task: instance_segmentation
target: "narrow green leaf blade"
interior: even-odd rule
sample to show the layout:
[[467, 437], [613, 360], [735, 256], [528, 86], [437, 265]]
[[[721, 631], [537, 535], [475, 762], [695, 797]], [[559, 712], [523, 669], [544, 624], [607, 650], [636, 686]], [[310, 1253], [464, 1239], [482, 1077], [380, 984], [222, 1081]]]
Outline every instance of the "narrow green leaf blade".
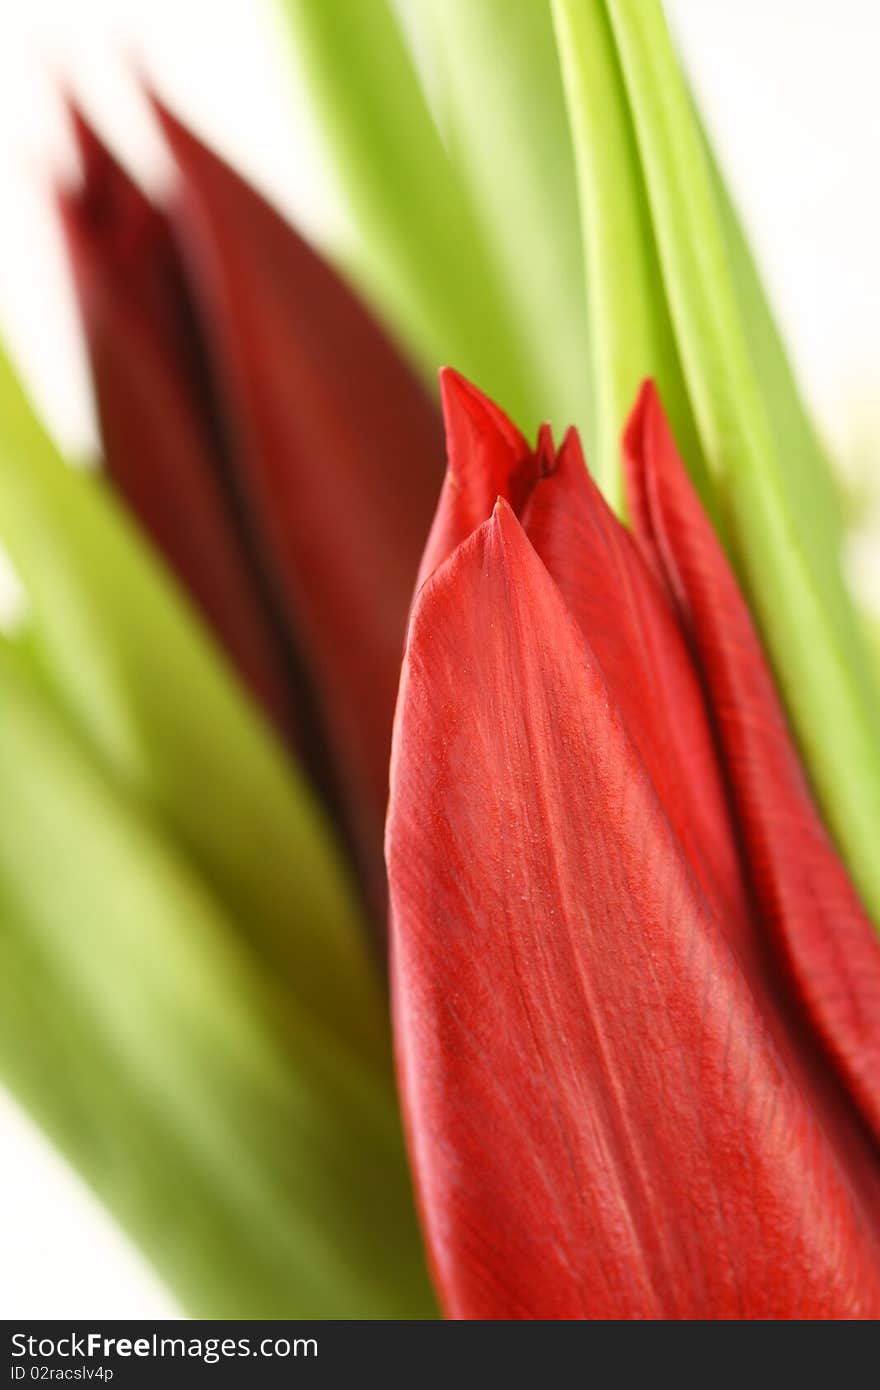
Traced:
[[[396, 0], [396, 7], [419, 64], [452, 165], [465, 185], [516, 325], [542, 415], [561, 431], [574, 422], [588, 440], [592, 422], [586, 297], [573, 154], [550, 9], [544, 0]], [[520, 421], [527, 430], [535, 422]]]
[[527, 425], [540, 416], [541, 404], [528, 370], [528, 351], [520, 338], [467, 191], [450, 162], [424, 96], [397, 21], [388, 0], [353, 5], [349, 0], [282, 0], [360, 238], [360, 263], [354, 265], [378, 307], [434, 380], [438, 367], [448, 361], [479, 382]]
[[553, 0], [552, 8], [576, 157], [589, 313], [595, 423], [595, 452], [590, 464], [608, 499], [619, 512], [624, 508], [619, 439], [641, 382], [648, 375], [657, 381], [684, 456], [706, 503], [711, 500], [665, 299], [633, 128], [614, 42], [602, 0]]
[[[688, 94], [658, 0], [607, 0], [637, 133], [661, 264], [680, 354], [706, 460], [714, 477], [734, 553], [776, 670], [811, 775], [828, 820], [872, 914], [880, 922], [880, 861], [875, 848], [880, 818], [880, 713], [855, 615], [840, 572], [837, 525], [826, 487], [817, 481], [817, 458], [791, 435], [790, 402], [788, 431], [766, 394], [779, 386], [779, 362], [766, 383], [756, 370], [755, 331], [765, 361], [768, 344], [766, 326], [756, 320], [754, 290], [746, 285], [746, 311], [740, 302], [724, 222]], [[752, 326], [751, 344], [743, 312]]]
[[372, 1064], [340, 1046], [267, 970], [214, 899], [160, 832], [100, 770], [77, 736], [3, 653], [0, 667], [0, 1072], [144, 1249], [190, 1313], [207, 1317], [430, 1317], [432, 1306], [412, 1207], [390, 1076], [378, 1077]]

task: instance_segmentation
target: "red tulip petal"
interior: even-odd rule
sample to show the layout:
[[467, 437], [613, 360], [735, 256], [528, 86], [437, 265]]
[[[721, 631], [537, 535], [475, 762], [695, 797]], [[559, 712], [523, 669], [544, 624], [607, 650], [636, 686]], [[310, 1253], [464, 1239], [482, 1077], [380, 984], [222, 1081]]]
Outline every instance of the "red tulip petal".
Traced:
[[552, 576], [596, 655], [620, 713], [690, 863], [698, 871], [703, 887], [720, 909], [739, 950], [752, 953], [750, 905], [744, 891], [742, 868], [733, 833], [730, 810], [699, 680], [667, 596], [649, 571], [632, 538], [611, 511], [587, 471], [577, 432], [569, 430], [551, 472], [532, 490], [521, 517], [525, 531]]
[[499, 495], [511, 505], [594, 649], [625, 720], [689, 858], [699, 868], [708, 889], [724, 901], [732, 932], [751, 938], [749, 914], [727, 801], [700, 685], [668, 599], [647, 568], [629, 533], [619, 524], [588, 474], [576, 431], [569, 431], [557, 458], [548, 427], [542, 427], [535, 451], [494, 403], [458, 374], [446, 368], [440, 375], [448, 453], [447, 473], [421, 572], [422, 581], [489, 516]]
[[[779, 971], [764, 935], [759, 932], [715, 739], [700, 682], [660, 572], [652, 573], [635, 540], [614, 516], [588, 474], [576, 431], [569, 431], [557, 456], [548, 427], [542, 427], [534, 453], [496, 405], [453, 372], [444, 375], [444, 399], [450, 466], [432, 537], [444, 543], [435, 553], [439, 559], [488, 516], [497, 494], [512, 505], [600, 664], [610, 692], [675, 833], [767, 1017], [776, 1042], [823, 1121], [845, 1134], [852, 1162], [864, 1167], [867, 1159], [862, 1138], [853, 1134], [853, 1117]], [[430, 542], [424, 568], [433, 568]]]
[[316, 681], [330, 742], [350, 796], [357, 836], [377, 881], [382, 879], [381, 829], [386, 801], [391, 729], [407, 614], [423, 548], [442, 480], [443, 442], [439, 417], [420, 385], [362, 306], [329, 268], [262, 199], [161, 107], [161, 123], [182, 175], [181, 227], [206, 316], [214, 326], [219, 369], [234, 417], [237, 464], [254, 525], [284, 595], [293, 624]]
[[83, 318], [96, 392], [106, 465], [111, 479], [202, 610], [244, 678], [283, 732], [292, 733], [293, 715], [284, 667], [263, 610], [254, 575], [222, 476], [222, 442], [211, 403], [205, 364], [183, 274], [167, 223], [123, 171], [79, 112], [70, 108], [83, 166], [83, 185], [59, 192], [59, 203]]
[[663, 573], [702, 671], [732, 787], [756, 895], [767, 930], [772, 936], [811, 1022], [876, 1136], [880, 1139], [880, 944], [821, 822], [801, 768], [759, 640], [733, 574], [689, 483], [653, 385], [645, 384], [625, 437], [630, 509], [637, 531]]
[[494, 516], [426, 582], [414, 606], [396, 721], [387, 845], [392, 906], [392, 962], [398, 1058], [410, 1148], [433, 1266], [446, 1311], [458, 1318], [843, 1318], [879, 1315], [880, 1253], [864, 1194], [780, 1059], [740, 968], [684, 859], [591, 650], [509, 509], [501, 502]]
[[502, 495], [519, 513], [543, 465], [552, 466], [553, 452], [549, 433], [544, 431], [541, 461], [503, 411], [459, 373], [447, 367], [439, 373], [446, 440], [447, 468], [434, 521], [422, 560], [417, 587], [491, 514], [497, 497]]

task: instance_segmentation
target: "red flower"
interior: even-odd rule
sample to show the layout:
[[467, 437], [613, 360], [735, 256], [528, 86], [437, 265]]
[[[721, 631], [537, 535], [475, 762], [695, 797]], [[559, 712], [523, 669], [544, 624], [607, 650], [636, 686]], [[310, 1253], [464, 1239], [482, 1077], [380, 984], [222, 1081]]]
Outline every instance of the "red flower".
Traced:
[[443, 381], [450, 463], [411, 621], [398, 706], [386, 842], [392, 909], [392, 973], [398, 1061], [411, 1157], [435, 1280], [448, 1315], [461, 1318], [840, 1318], [880, 1316], [880, 949], [813, 806], [746, 605], [680, 464], [654, 390], [645, 386], [625, 435], [632, 536], [613, 517], [586, 473], [576, 433], [556, 453], [545, 431], [535, 452], [485, 397], [450, 372]]
[[317, 255], [246, 183], [157, 104], [158, 115], [180, 173], [180, 196], [168, 214], [149, 204], [76, 111], [72, 112], [83, 164], [82, 187], [61, 191], [60, 203], [88, 341], [106, 464], [110, 477], [192, 594], [239, 670], [281, 731], [293, 742], [352, 839], [374, 904], [385, 897], [381, 852], [391, 728], [408, 605], [442, 475], [443, 445], [439, 417], [423, 389], [362, 305]]

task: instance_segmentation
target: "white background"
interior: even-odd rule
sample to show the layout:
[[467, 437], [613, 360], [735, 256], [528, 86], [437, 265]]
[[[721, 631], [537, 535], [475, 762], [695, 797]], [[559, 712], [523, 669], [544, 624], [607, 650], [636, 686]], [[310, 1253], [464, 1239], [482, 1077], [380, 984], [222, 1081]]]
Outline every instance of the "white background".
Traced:
[[[94, 427], [83, 362], [48, 192], [51, 179], [72, 166], [57, 94], [58, 79], [67, 81], [120, 152], [155, 186], [168, 176], [162, 154], [132, 78], [132, 59], [142, 62], [169, 101], [314, 235], [339, 245], [346, 227], [271, 0], [0, 0], [0, 332], [16, 351], [39, 402], [62, 443], [78, 452], [94, 442]], [[836, 457], [849, 474], [880, 490], [880, 83], [880, 4], [870, 0], [668, 0], [667, 7], [746, 221], [814, 411]], [[0, 1317], [173, 1316], [173, 1304], [104, 1214], [23, 1117], [0, 1092]], [[851, 577], [865, 599], [880, 611], [878, 547], [870, 516], [852, 551]]]

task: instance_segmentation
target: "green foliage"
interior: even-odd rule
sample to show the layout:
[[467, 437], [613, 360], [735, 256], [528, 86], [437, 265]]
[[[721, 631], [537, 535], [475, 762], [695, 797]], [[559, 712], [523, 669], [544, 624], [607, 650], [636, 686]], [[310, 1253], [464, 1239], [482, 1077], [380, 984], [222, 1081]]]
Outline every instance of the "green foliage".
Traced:
[[409, 1190], [391, 1074], [386, 1014], [368, 940], [336, 848], [314, 802], [183, 600], [97, 478], [66, 468], [32, 414], [11, 372], [0, 359], [0, 532], [25, 585], [30, 605], [24, 635], [0, 647], [0, 1067], [12, 1087], [144, 1247], [190, 1311], [205, 1316], [430, 1317], [432, 1306]]

